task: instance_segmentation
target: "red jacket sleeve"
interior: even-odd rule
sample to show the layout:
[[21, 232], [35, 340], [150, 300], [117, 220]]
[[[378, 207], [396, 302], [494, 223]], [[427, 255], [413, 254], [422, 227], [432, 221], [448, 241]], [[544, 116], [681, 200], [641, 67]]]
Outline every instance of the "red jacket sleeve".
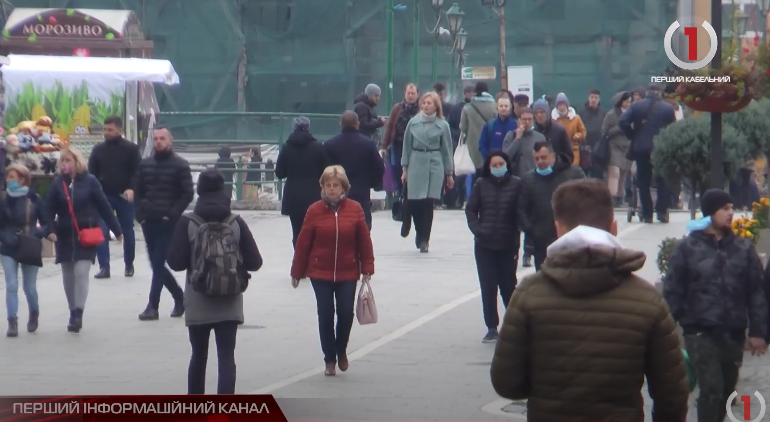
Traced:
[[356, 226], [356, 232], [359, 258], [361, 265], [361, 273], [365, 275], [370, 275], [374, 274], [374, 257], [373, 246], [370, 232], [366, 224], [364, 213], [362, 208], [359, 208]]
[[317, 210], [315, 206], [311, 206], [307, 212], [299, 235], [295, 247], [291, 270], [291, 277], [294, 279], [301, 279], [306, 278], [309, 265], [309, 258], [315, 235], [315, 222]]

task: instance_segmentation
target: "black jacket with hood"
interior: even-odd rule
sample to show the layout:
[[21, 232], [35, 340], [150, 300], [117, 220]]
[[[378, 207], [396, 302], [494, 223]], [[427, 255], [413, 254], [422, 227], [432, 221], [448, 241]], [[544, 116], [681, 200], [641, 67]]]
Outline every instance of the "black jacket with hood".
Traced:
[[372, 139], [377, 129], [384, 126], [384, 124], [379, 118], [375, 109], [377, 104], [373, 103], [368, 97], [367, 95], [362, 93], [357, 96], [354, 101], [354, 112], [358, 115], [359, 121], [359, 129], [362, 134]]
[[450, 130], [454, 145], [456, 145], [459, 141], [460, 133], [460, 124], [461, 120], [462, 112], [466, 104], [470, 103], [471, 100], [463, 99], [463, 101], [458, 103], [453, 106], [448, 114], [447, 121], [450, 127]]
[[284, 186], [282, 202], [282, 214], [285, 215], [305, 213], [311, 204], [321, 199], [320, 194], [320, 179], [325, 168], [331, 164], [327, 154], [321, 142], [315, 139], [313, 135], [306, 131], [295, 131], [289, 137], [287, 141], [280, 151], [275, 166], [275, 176], [279, 179], [286, 179]]
[[553, 194], [560, 185], [568, 181], [585, 178], [585, 174], [581, 168], [572, 165], [572, 161], [564, 154], [557, 154], [556, 159], [552, 167], [553, 171], [550, 175], [542, 176], [535, 169], [522, 176], [523, 187], [518, 204], [518, 217], [521, 230], [529, 236], [533, 237], [536, 247], [545, 247], [557, 239], [551, 201]]
[[554, 124], [553, 120], [550, 117], [550, 109], [548, 113], [549, 118], [545, 126], [541, 125], [536, 122], [534, 129], [542, 134], [551, 145], [557, 155], [562, 154], [566, 155], [571, 163], [574, 159], [574, 155], [571, 142], [565, 129], [560, 124]]
[[606, 113], [601, 108], [601, 103], [598, 104], [596, 108], [590, 108], [587, 102], [586, 102], [583, 108], [577, 113], [583, 122], [587, 132], [586, 139], [587, 144], [592, 148], [595, 146], [602, 137], [602, 126]]
[[224, 193], [231, 197], [232, 195], [235, 170], [237, 168], [235, 163], [231, 156], [231, 149], [227, 146], [222, 146], [218, 153], [219, 158], [217, 159], [215, 167], [220, 170], [221, 173], [225, 182]]

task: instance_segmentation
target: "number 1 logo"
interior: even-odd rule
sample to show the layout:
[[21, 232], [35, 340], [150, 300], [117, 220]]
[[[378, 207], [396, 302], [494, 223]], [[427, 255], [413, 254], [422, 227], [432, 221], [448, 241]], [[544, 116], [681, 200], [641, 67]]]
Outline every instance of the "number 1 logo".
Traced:
[[736, 390], [727, 398], [726, 407], [727, 415], [732, 422], [746, 422], [744, 421], [759, 422], [763, 418], [766, 412], [766, 404], [764, 398], [760, 393], [755, 391], [754, 396], [759, 401], [760, 407], [760, 411], [758, 415], [755, 419], [751, 420], [751, 396], [745, 395], [740, 396], [740, 400], [743, 404], [743, 416], [742, 420], [735, 417], [732, 411], [732, 403], [738, 394]]
[[[664, 36], [664, 48], [667, 56], [672, 63], [681, 69], [690, 70], [696, 70], [707, 66], [716, 55], [717, 45], [717, 35], [715, 30], [707, 21], [703, 21], [702, 26], [709, 34], [710, 46], [708, 54], [702, 60], [694, 62], [685, 62], [679, 59], [673, 52], [672, 45], [674, 33], [678, 30], [681, 25], [678, 21], [674, 21], [669, 27]], [[688, 40], [688, 60], [697, 60], [697, 48], [698, 42], [697, 27], [684, 27], [684, 34]]]

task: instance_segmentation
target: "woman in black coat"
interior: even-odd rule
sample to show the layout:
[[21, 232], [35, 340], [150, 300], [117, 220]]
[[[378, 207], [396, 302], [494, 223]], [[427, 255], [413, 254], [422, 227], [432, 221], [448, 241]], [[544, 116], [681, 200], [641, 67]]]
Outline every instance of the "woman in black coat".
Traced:
[[71, 200], [78, 229], [99, 228], [100, 219], [104, 220], [107, 226], [117, 237], [118, 242], [122, 241], [123, 233], [120, 225], [107, 200], [97, 179], [87, 172], [87, 166], [81, 154], [73, 149], [61, 150], [59, 162], [61, 174], [54, 179], [46, 198], [47, 221], [56, 221], [54, 231], [56, 238], [56, 263], [61, 264], [64, 288], [70, 311], [70, 319], [67, 327], [68, 331], [78, 333], [82, 327], [83, 310], [87, 298], [91, 267], [96, 257], [96, 247], [86, 247], [81, 245], [69, 206], [68, 196]]
[[279, 153], [276, 163], [275, 176], [280, 179], [286, 179], [282, 200], [282, 214], [289, 216], [293, 233], [291, 244], [295, 245], [304, 220], [307, 209], [314, 203], [321, 199], [319, 181], [325, 168], [331, 164], [323, 145], [309, 132], [310, 122], [308, 118], [301, 116], [294, 119], [293, 124], [293, 131]]
[[493, 342], [497, 340], [499, 320], [497, 309], [498, 288], [506, 308], [517, 283], [516, 273], [520, 243], [520, 232], [517, 219], [517, 208], [523, 182], [513, 175], [508, 156], [504, 152], [498, 151], [490, 154], [483, 166], [481, 176], [473, 187], [466, 208], [466, 216], [469, 228], [475, 237], [474, 250], [481, 290], [481, 296], [485, 323], [487, 327], [487, 333], [482, 341]]
[[29, 315], [27, 331], [31, 333], [38, 329], [39, 305], [36, 283], [39, 266], [43, 262], [40, 255], [37, 263], [27, 262], [19, 262], [20, 233], [41, 239], [47, 237], [54, 242], [55, 238], [49, 234], [50, 225], [46, 220], [43, 201], [35, 192], [29, 189], [30, 173], [28, 168], [20, 164], [11, 164], [5, 170], [7, 188], [0, 203], [0, 260], [5, 276], [8, 325], [7, 337], [18, 337], [18, 301], [19, 271], [21, 269], [23, 289], [27, 300]]

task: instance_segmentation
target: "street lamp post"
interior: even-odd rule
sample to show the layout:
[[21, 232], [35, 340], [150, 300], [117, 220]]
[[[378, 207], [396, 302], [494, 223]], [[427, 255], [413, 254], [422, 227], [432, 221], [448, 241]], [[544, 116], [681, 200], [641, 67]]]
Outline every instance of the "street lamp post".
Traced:
[[464, 48], [467, 37], [467, 32], [462, 40], [458, 38], [465, 14], [460, 8], [458, 4], [454, 3], [450, 9], [446, 13], [448, 28], [453, 39], [452, 50], [452, 67], [450, 75], [450, 91], [454, 89], [455, 81], [454, 83], [456, 71], [453, 69], [455, 64], [455, 54], [459, 46], [458, 42], [462, 42], [462, 47]]
[[444, 1], [445, 0], [430, 0], [436, 15], [436, 24], [434, 28], [432, 48], [431, 65], [431, 83], [437, 83], [438, 74], [438, 48], [440, 32], [439, 29], [439, 24], [441, 20], [441, 13]]
[[393, 95], [394, 51], [393, 17], [394, 7], [394, 0], [387, 0], [386, 15], [386, 28], [387, 40], [386, 45], [387, 49], [386, 56], [386, 71], [385, 104], [385, 110], [390, 110], [392, 106]]
[[[460, 30], [454, 35], [454, 39], [452, 51], [452, 67], [450, 77], [450, 91], [455, 89], [455, 77], [459, 72], [460, 76], [460, 80], [462, 80], [462, 68], [465, 62], [464, 51], [468, 35], [464, 29], [460, 28]], [[455, 52], [457, 55], [456, 69], [455, 67]]]
[[413, 63], [412, 82], [419, 85], [419, 67], [420, 45], [420, 0], [414, 0], [413, 32]]
[[[711, 158], [711, 167], [710, 182], [711, 188], [720, 189], [724, 189], [722, 162], [722, 113], [711, 113]], [[722, 64], [722, 0], [711, 0], [711, 23], [717, 35], [717, 40], [716, 53], [711, 62], [711, 68], [716, 69], [721, 68]]]

